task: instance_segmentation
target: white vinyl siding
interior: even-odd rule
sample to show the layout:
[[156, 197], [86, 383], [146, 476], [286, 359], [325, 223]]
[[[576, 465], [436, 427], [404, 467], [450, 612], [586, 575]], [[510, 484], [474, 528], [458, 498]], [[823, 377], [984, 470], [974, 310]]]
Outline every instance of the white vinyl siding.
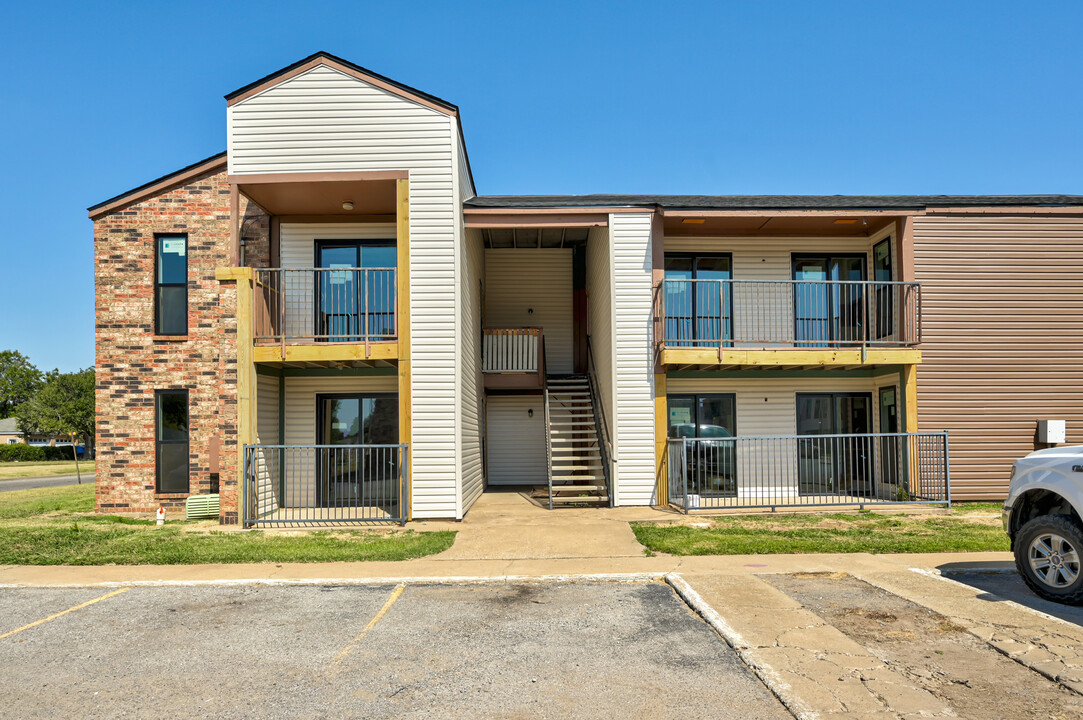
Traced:
[[[488, 482], [490, 486], [519, 484], [546, 485], [548, 481], [544, 416], [544, 397], [540, 395], [526, 396], [490, 396], [487, 400], [487, 434]], [[529, 410], [533, 410], [533, 416], [529, 416]]]
[[[872, 247], [890, 234], [889, 228], [868, 238], [665, 238], [665, 253], [729, 253], [732, 258], [731, 272], [733, 280], [752, 280], [793, 281], [792, 254], [866, 254], [866, 279], [873, 279]], [[735, 287], [733, 299], [733, 337], [748, 337], [756, 333], [793, 331], [794, 298], [789, 286], [772, 286], [740, 285]], [[733, 347], [790, 347], [789, 343], [737, 342]], [[896, 272], [894, 241], [892, 247], [892, 269]], [[765, 313], [762, 306], [765, 298], [770, 305], [770, 313]]]
[[228, 108], [227, 117], [229, 172], [233, 175], [269, 173], [408, 171], [410, 187], [411, 369], [412, 416], [411, 445], [412, 503], [415, 518], [458, 516], [458, 335], [457, 217], [461, 215], [453, 153], [459, 130], [454, 118], [321, 64]]
[[485, 249], [485, 322], [487, 327], [543, 327], [547, 374], [569, 374], [573, 372], [573, 320], [572, 249]]
[[652, 215], [648, 213], [614, 213], [609, 216], [612, 265], [613, 341], [615, 376], [615, 403], [616, 505], [649, 505], [655, 500], [655, 418], [653, 397], [654, 383], [654, 364], [652, 316]]
[[[257, 416], [256, 445], [279, 445], [279, 377], [257, 374], [256, 378], [257, 393], [256, 404]], [[258, 475], [257, 482], [258, 511], [260, 515], [277, 510], [279, 506], [279, 498], [280, 468], [277, 462], [268, 463], [265, 455], [261, 452], [256, 458]]]
[[721, 372], [717, 378], [667, 378], [667, 395], [727, 393], [736, 393], [736, 412], [737, 436], [757, 437], [770, 436], [786, 436], [796, 434], [796, 394], [801, 393], [830, 393], [861, 392], [870, 393], [873, 399], [873, 430], [878, 433], [878, 415], [875, 411], [877, 387], [897, 383], [898, 374], [887, 375], [882, 378], [833, 376], [821, 378], [754, 378], [736, 377]]
[[261, 93], [234, 105], [227, 110], [229, 174], [410, 169], [423, 167], [451, 169], [451, 141], [457, 130], [453, 118], [326, 66], [321, 65], [269, 88]]
[[610, 440], [613, 439], [615, 416], [614, 410], [613, 339], [612, 299], [611, 286], [612, 279], [609, 231], [608, 227], [590, 228], [586, 250], [586, 285], [591, 347], [597, 376], [598, 390], [609, 428]]
[[483, 243], [480, 231], [467, 229], [462, 247], [462, 265], [461, 302], [462, 334], [460, 340], [461, 373], [459, 410], [462, 436], [461, 457], [462, 510], [463, 515], [483, 492], [484, 484], [482, 445], [484, 394], [481, 367], [481, 286], [483, 267]]
[[[397, 393], [397, 378], [393, 375], [373, 376], [319, 377], [285, 377], [284, 428], [284, 445], [315, 445], [317, 440], [317, 395], [335, 393]], [[315, 478], [315, 467], [299, 467], [295, 458], [287, 468], [284, 503], [286, 507], [314, 507], [316, 488], [310, 479]], [[298, 478], [308, 478], [310, 482], [301, 482]]]

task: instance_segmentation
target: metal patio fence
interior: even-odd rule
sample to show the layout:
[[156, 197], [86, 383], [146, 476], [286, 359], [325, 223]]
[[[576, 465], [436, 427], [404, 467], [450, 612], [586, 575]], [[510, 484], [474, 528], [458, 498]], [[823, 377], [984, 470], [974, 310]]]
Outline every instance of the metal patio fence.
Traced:
[[807, 348], [840, 347], [911, 347], [921, 342], [921, 297], [919, 284], [911, 282], [847, 281], [699, 280], [663, 280], [657, 293], [656, 314], [662, 324], [658, 331], [666, 347], [753, 347], [757, 346]]
[[738, 508], [761, 508], [939, 503], [950, 504], [948, 432], [931, 433], [880, 433], [876, 434], [670, 439], [667, 444], [669, 503], [685, 511]]
[[326, 525], [356, 523], [405, 523], [409, 516], [410, 478], [408, 463], [408, 446], [404, 444], [322, 445], [298, 446], [274, 445], [246, 445], [244, 452], [244, 483], [241, 494], [242, 518], [245, 526], [274, 525]]

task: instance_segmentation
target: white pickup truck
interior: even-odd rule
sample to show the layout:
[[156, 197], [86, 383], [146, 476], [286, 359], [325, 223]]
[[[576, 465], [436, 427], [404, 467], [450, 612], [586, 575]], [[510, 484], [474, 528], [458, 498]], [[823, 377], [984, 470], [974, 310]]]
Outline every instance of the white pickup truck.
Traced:
[[1080, 566], [1083, 553], [1083, 446], [1044, 449], [1032, 453], [1014, 463], [1008, 496], [1003, 509], [1004, 528], [1010, 538], [1017, 568], [1026, 584], [1039, 596], [1055, 602], [1078, 605], [1083, 604], [1083, 573]]

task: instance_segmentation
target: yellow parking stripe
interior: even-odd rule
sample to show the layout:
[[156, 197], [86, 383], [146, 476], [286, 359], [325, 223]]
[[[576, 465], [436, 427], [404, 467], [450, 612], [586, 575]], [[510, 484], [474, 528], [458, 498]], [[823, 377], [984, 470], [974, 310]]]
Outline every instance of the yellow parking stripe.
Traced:
[[378, 612], [361, 631], [333, 660], [331, 665], [338, 665], [360, 642], [364, 637], [390, 609], [404, 591], [406, 586], [405, 584], [399, 584], [393, 590], [390, 596], [383, 606]]
[[7, 638], [34, 627], [55, 619], [72, 612], [94, 604], [127, 591], [132, 588], [125, 587], [67, 609], [36, 621], [29, 624], [0, 635], [0, 640]]

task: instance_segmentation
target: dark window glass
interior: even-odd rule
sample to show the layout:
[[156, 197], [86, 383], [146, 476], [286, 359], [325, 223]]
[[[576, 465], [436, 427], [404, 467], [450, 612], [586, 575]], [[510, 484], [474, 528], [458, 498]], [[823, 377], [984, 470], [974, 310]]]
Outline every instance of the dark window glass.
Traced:
[[397, 247], [392, 243], [381, 241], [318, 241], [316, 249], [316, 267], [334, 270], [319, 273], [316, 301], [318, 335], [321, 340], [332, 341], [382, 340], [393, 338], [395, 328], [395, 316]]
[[829, 347], [833, 345], [861, 342], [865, 335], [867, 309], [865, 285], [840, 283], [865, 280], [866, 256], [839, 256], [805, 257], [793, 256], [792, 261], [793, 280], [798, 281], [794, 288], [794, 331], [796, 344], [802, 347]]
[[668, 437], [673, 438], [686, 438], [699, 440], [685, 445], [684, 467], [687, 474], [689, 492], [709, 496], [732, 496], [736, 494], [736, 443], [735, 394], [717, 394], [713, 395], [667, 396], [668, 418]]
[[668, 438], [725, 438], [734, 437], [736, 433], [735, 406], [735, 395], [728, 394], [694, 396], [676, 395], [667, 396], [668, 420]]
[[188, 395], [187, 391], [161, 391], [156, 394], [156, 429], [157, 493], [189, 493], [189, 426]]
[[317, 395], [317, 445], [335, 446], [317, 450], [317, 502], [320, 507], [340, 507], [360, 504], [389, 502], [393, 494], [389, 489], [398, 477], [397, 454], [385, 447], [369, 447], [375, 445], [394, 445], [398, 443], [398, 401], [396, 395]]
[[664, 331], [666, 343], [673, 346], [732, 346], [732, 289], [729, 284], [718, 282], [732, 279], [731, 260], [728, 255], [692, 256], [665, 256], [665, 291], [664, 296], [666, 323]]
[[696, 437], [695, 426], [695, 399], [691, 397], [681, 397], [669, 396], [667, 400], [668, 414], [668, 438], [691, 438]]
[[187, 335], [187, 237], [183, 235], [163, 235], [156, 238], [155, 305], [155, 333], [162, 335]]
[[864, 496], [871, 492], [872, 461], [876, 450], [874, 439], [868, 436], [872, 429], [871, 395], [867, 393], [798, 393], [796, 397], [797, 431], [801, 437], [797, 440], [798, 472], [798, 485], [800, 494], [843, 494]]

